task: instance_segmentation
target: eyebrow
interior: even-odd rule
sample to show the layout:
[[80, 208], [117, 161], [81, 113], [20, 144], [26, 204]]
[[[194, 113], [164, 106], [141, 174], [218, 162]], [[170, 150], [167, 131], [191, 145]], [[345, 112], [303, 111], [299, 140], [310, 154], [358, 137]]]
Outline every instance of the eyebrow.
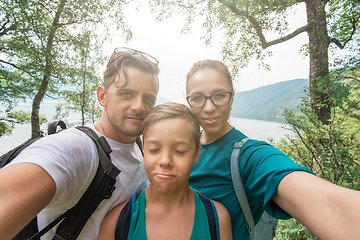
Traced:
[[[151, 139], [149, 140], [145, 140], [144, 143], [148, 143], [146, 144], [151, 143], [158, 144], [159, 142], [159, 141], [155, 139]], [[185, 141], [179, 140], [181, 141], [175, 141], [176, 144], [182, 144], [191, 145], [191, 142]]]
[[[210, 95], [220, 92], [229, 91], [225, 89], [217, 89], [213, 91], [212, 92]], [[197, 91], [197, 92], [192, 93], [189, 95], [205, 95], [201, 92]]]
[[[117, 92], [121, 92], [125, 91], [130, 92], [137, 92], [137, 90], [135, 89], [124, 87], [118, 87], [116, 91]], [[155, 98], [156, 100], [157, 96], [158, 95], [149, 93], [144, 93], [145, 96]]]

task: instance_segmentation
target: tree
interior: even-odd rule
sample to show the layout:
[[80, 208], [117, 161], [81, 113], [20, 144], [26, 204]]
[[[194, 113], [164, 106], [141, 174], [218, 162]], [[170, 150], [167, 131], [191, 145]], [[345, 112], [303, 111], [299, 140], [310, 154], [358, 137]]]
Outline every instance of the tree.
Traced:
[[23, 24], [18, 14], [21, 9], [21, 7], [26, 7], [29, 1], [25, 0], [13, 0], [11, 1], [1, 1], [0, 4], [0, 11], [1, 15], [0, 26], [0, 37], [1, 37], [12, 34], [12, 32], [16, 31], [19, 27], [19, 26]]
[[58, 104], [56, 108], [57, 113], [55, 118], [59, 119], [63, 119], [68, 116], [70, 111], [75, 112], [80, 112], [82, 121], [71, 124], [79, 124], [84, 125], [87, 123], [93, 123], [100, 119], [102, 111], [97, 101], [96, 92], [97, 87], [101, 84], [102, 79], [98, 75], [98, 66], [102, 66], [102, 64], [105, 60], [100, 52], [95, 50], [100, 48], [99, 44], [101, 41], [93, 36], [92, 32], [85, 29], [83, 34], [82, 45], [74, 48], [73, 50], [75, 54], [71, 57], [74, 69], [78, 66], [76, 70], [68, 81], [69, 88], [61, 91], [61, 95], [64, 96], [65, 101]]
[[[179, 0], [151, 0], [153, 12], [157, 13], [159, 20], [170, 17], [172, 13], [180, 12], [187, 16], [187, 21], [184, 28], [185, 32], [189, 30], [197, 16], [203, 16], [203, 26], [207, 31], [204, 37], [207, 44], [211, 40], [214, 28], [220, 28], [224, 30], [226, 39], [222, 51], [224, 58], [230, 60], [235, 74], [239, 67], [246, 67], [251, 58], [255, 57], [263, 67], [268, 68], [264, 61], [266, 56], [271, 55], [271, 51], [264, 51], [273, 45], [279, 44], [306, 32], [309, 38], [307, 49], [310, 59], [310, 68], [309, 79], [311, 108], [324, 125], [329, 123], [331, 107], [328, 96], [322, 92], [317, 91], [320, 77], [323, 84], [330, 85], [329, 81], [324, 81], [329, 72], [329, 61], [328, 52], [331, 43], [341, 49], [349, 49], [359, 35], [360, 6], [358, 1], [352, 0], [275, 0], [268, 1], [260, 0], [189, 0], [185, 1]], [[298, 28], [290, 33], [287, 18], [290, 9], [301, 3], [305, 3], [306, 7], [307, 24]], [[266, 34], [278, 36], [273, 40], [267, 40]]]
[[[17, 1], [2, 0], [0, 16], [0, 22], [6, 21], [6, 15], [3, 9], [13, 9], [12, 16], [16, 15], [17, 19], [23, 24], [17, 25], [16, 31], [9, 32], [0, 38], [0, 43], [2, 71], [7, 73], [7, 76], [2, 79], [7, 82], [7, 86], [14, 85], [11, 83], [16, 83], [20, 84], [20, 88], [24, 88], [23, 94], [28, 96], [33, 99], [31, 120], [32, 134], [33, 138], [40, 135], [39, 114], [40, 105], [46, 93], [57, 95], [60, 88], [69, 80], [72, 75], [74, 70], [71, 63], [72, 50], [74, 46], [81, 46], [81, 40], [84, 33], [83, 29], [97, 29], [92, 34], [102, 36], [102, 41], [105, 41], [114, 28], [123, 30], [126, 39], [131, 38], [131, 32], [125, 23], [123, 18], [122, 7], [127, 2], [120, 0], [113, 0], [109, 1], [97, 0], [90, 1], [80, 0], [59, 0], [55, 1], [45, 0], [29, 0], [27, 5], [21, 4]], [[20, 80], [15, 74], [16, 73], [21, 76]], [[11, 21], [16, 21], [11, 18]]]
[[[298, 108], [300, 111], [297, 115], [291, 110], [285, 110], [286, 125], [288, 129], [292, 130], [295, 134], [294, 136], [287, 136], [275, 145], [290, 157], [299, 164], [307, 167], [320, 177], [338, 185], [353, 189], [358, 190], [360, 185], [360, 160], [359, 156], [360, 150], [360, 100], [359, 96], [360, 84], [360, 62], [358, 57], [353, 57], [348, 63], [346, 67], [331, 71], [329, 76], [331, 87], [327, 93], [331, 102], [331, 119], [330, 124], [325, 125], [320, 122], [310, 108], [309, 98], [305, 96]], [[300, 223], [294, 219], [288, 220], [280, 220], [276, 237], [278, 239], [317, 239]]]

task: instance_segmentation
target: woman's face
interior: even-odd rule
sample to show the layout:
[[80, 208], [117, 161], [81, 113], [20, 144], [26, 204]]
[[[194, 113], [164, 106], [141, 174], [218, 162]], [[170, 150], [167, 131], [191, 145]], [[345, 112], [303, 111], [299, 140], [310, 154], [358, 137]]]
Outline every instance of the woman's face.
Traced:
[[[219, 106], [214, 105], [208, 97], [203, 107], [190, 107], [191, 110], [195, 115], [200, 125], [204, 130], [208, 136], [212, 135], [213, 141], [219, 138], [225, 134], [231, 129], [231, 125], [227, 122], [230, 115], [231, 107], [233, 100], [232, 96], [230, 102], [225, 105]], [[207, 68], [198, 71], [188, 79], [187, 84], [187, 95], [199, 94], [209, 96], [216, 93], [228, 91], [233, 91], [225, 75], [219, 71], [213, 69]]]

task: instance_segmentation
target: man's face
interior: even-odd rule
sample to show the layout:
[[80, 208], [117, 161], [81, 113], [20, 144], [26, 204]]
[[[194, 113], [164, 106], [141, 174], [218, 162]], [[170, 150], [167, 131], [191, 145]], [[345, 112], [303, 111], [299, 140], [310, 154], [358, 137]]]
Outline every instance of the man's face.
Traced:
[[158, 84], [156, 76], [154, 74], [143, 72], [142, 71], [132, 67], [128, 67], [126, 70], [127, 78], [127, 82], [124, 86], [125, 80], [125, 76], [120, 70], [120, 79], [118, 79], [116, 86], [112, 83], [107, 90], [104, 97], [105, 101], [104, 109], [107, 119], [102, 119], [109, 122], [106, 132], [113, 140], [125, 143], [132, 142], [134, 137], [142, 134], [142, 123], [145, 117], [155, 104], [158, 90]]

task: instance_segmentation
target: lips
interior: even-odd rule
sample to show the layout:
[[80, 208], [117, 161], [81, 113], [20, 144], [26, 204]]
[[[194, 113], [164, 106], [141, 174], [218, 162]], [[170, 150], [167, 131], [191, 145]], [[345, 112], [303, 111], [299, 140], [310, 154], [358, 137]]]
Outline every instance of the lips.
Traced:
[[203, 121], [208, 124], [213, 124], [217, 122], [218, 118], [219, 117], [214, 117], [216, 118], [203, 118]]
[[145, 119], [143, 118], [129, 117], [127, 118], [138, 121], [142, 121]]
[[170, 179], [175, 177], [175, 175], [166, 173], [155, 173], [154, 175], [159, 178], [164, 179]]
[[143, 116], [139, 116], [129, 115], [124, 117], [126, 117], [126, 118], [137, 121], [143, 121], [144, 119], [144, 117]]

